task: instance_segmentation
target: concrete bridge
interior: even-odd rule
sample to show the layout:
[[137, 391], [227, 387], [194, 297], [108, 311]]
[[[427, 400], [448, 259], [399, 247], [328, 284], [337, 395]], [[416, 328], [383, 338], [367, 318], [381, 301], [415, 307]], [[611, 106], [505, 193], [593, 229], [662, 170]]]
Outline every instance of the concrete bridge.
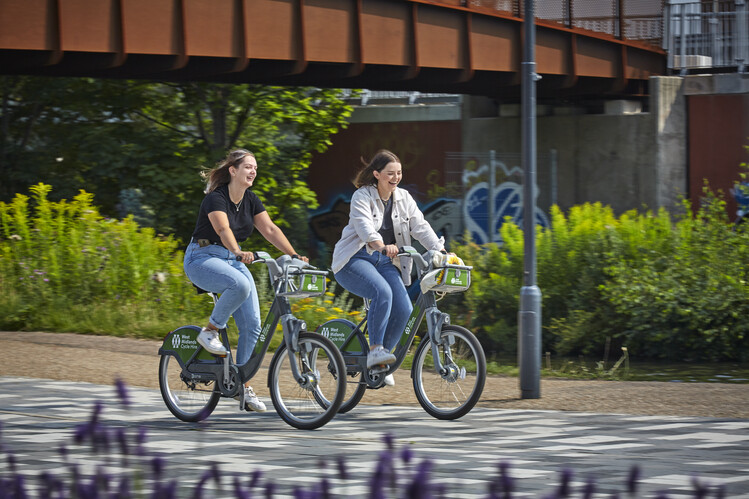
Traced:
[[[481, 0], [193, 0], [1, 0], [0, 5], [0, 73], [248, 83], [460, 93], [514, 99], [519, 97], [523, 18], [519, 0], [498, 0], [490, 3]], [[648, 41], [630, 39], [634, 24], [644, 18], [623, 9], [624, 2], [612, 2], [602, 16], [591, 10], [610, 2], [575, 2], [577, 13], [569, 0], [538, 0], [537, 19], [536, 71], [544, 77], [537, 85], [538, 98], [583, 95], [644, 95], [649, 77], [666, 72], [666, 53]], [[660, 2], [651, 2], [656, 12], [645, 20], [652, 26], [660, 26]], [[580, 5], [589, 4], [588, 15], [581, 21]]]

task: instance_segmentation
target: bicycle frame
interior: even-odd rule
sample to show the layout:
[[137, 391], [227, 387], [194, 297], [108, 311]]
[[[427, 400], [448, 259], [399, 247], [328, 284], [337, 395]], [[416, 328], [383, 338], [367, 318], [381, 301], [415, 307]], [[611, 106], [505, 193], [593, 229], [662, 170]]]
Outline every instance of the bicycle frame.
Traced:
[[[446, 372], [439, 354], [439, 347], [443, 342], [440, 335], [443, 325], [451, 323], [449, 314], [443, 312], [438, 309], [434, 292], [430, 290], [425, 293], [419, 293], [407, 322], [395, 348], [394, 353], [397, 360], [382, 370], [373, 369], [372, 374], [385, 373], [391, 373], [398, 369], [403, 362], [414, 341], [417, 331], [425, 317], [427, 321], [427, 333], [432, 342], [432, 351], [435, 364], [435, 370], [441, 374]], [[346, 362], [348, 374], [367, 373], [367, 379], [370, 384], [376, 383], [370, 377], [366, 362], [368, 347], [364, 342], [363, 336], [365, 330], [361, 326], [367, 321], [366, 317], [357, 325], [344, 319], [330, 321], [321, 328], [320, 333], [332, 340], [340, 349]], [[415, 259], [422, 270], [429, 267], [421, 255], [411, 248], [407, 249], [408, 256]], [[350, 329], [350, 331], [340, 331], [340, 327]]]
[[[220, 336], [229, 353], [222, 358], [214, 356], [205, 351], [194, 339], [201, 330], [196, 326], [186, 326], [170, 332], [159, 351], [159, 355], [167, 354], [175, 357], [178, 361], [185, 377], [195, 382], [229, 380], [236, 377], [236, 386], [228, 388], [219, 383], [220, 390], [226, 396], [233, 396], [238, 392], [239, 387], [251, 379], [259, 370], [279, 322], [282, 324], [284, 342], [290, 353], [297, 353], [299, 334], [306, 330], [306, 322], [295, 317], [292, 312], [289, 300], [286, 296], [281, 296], [282, 287], [288, 278], [288, 266], [283, 273], [267, 253], [257, 252], [260, 262], [268, 264], [276, 295], [265, 320], [262, 324], [258, 340], [248, 361], [241, 365], [234, 364], [229, 346], [228, 335], [225, 328], [220, 330]], [[295, 362], [290, 362], [292, 373], [296, 380], [304, 379]], [[327, 275], [325, 271], [306, 271], [318, 275]], [[170, 336], [172, 349], [166, 348]], [[215, 302], [215, 294], [210, 293]]]

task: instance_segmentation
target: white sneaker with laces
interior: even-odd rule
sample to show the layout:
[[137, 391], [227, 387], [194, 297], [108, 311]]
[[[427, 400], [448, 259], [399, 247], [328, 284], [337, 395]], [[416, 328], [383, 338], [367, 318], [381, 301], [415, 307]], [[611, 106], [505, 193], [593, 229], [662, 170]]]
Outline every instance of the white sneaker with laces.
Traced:
[[216, 355], [226, 355], [227, 351], [219, 339], [218, 332], [214, 330], [203, 328], [197, 338], [197, 342], [210, 353]]
[[393, 375], [391, 374], [387, 374], [384, 379], [384, 384], [387, 386], [391, 386], [391, 387], [395, 385], [395, 381]]
[[[256, 395], [251, 387], [246, 386], [244, 390], [244, 401], [245, 405], [244, 409], [248, 411], [263, 412], [267, 410], [265, 405]], [[240, 400], [241, 394], [240, 394], [235, 397], [236, 400]]]
[[371, 368], [376, 365], [380, 365], [382, 364], [386, 365], [395, 362], [396, 358], [393, 354], [384, 349], [382, 346], [378, 346], [369, 352], [367, 356], [367, 368]]

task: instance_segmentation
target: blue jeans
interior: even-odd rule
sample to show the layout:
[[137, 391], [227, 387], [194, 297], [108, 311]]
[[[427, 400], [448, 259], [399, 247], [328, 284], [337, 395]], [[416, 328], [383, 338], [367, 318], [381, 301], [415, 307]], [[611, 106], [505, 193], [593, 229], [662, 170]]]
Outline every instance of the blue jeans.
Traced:
[[229, 317], [233, 316], [239, 332], [236, 361], [240, 365], [246, 363], [250, 356], [260, 334], [261, 324], [259, 301], [253, 277], [246, 265], [236, 260], [234, 254], [222, 246], [212, 245], [201, 247], [196, 243], [189, 243], [184, 258], [184, 270], [191, 282], [203, 289], [220, 295], [209, 319], [210, 323], [220, 329], [225, 328]]
[[368, 255], [365, 247], [356, 253], [342, 269], [335, 274], [335, 280], [351, 293], [371, 300], [368, 316], [368, 328], [370, 345], [383, 345], [389, 352], [395, 347], [405, 327], [407, 321], [413, 309], [399, 270], [393, 264], [390, 258], [377, 252]]

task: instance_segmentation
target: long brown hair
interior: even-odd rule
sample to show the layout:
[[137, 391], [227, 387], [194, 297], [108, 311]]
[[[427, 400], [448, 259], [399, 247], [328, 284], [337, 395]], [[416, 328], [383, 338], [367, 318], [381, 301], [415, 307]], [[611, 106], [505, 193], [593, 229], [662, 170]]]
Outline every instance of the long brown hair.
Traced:
[[231, 150], [224, 159], [218, 162], [214, 168], [201, 172], [201, 177], [206, 180], [206, 186], [205, 193], [207, 194], [213, 191], [220, 186], [229, 183], [231, 178], [229, 170], [229, 166], [237, 168], [241, 161], [247, 156], [255, 157], [254, 153], [244, 149]]
[[377, 179], [374, 177], [373, 172], [380, 172], [391, 162], [401, 163], [400, 159], [392, 152], [381, 148], [368, 163], [362, 158], [362, 162], [365, 166], [357, 175], [354, 180], [354, 184], [356, 188], [359, 188], [366, 185], [373, 185], [377, 183]]

